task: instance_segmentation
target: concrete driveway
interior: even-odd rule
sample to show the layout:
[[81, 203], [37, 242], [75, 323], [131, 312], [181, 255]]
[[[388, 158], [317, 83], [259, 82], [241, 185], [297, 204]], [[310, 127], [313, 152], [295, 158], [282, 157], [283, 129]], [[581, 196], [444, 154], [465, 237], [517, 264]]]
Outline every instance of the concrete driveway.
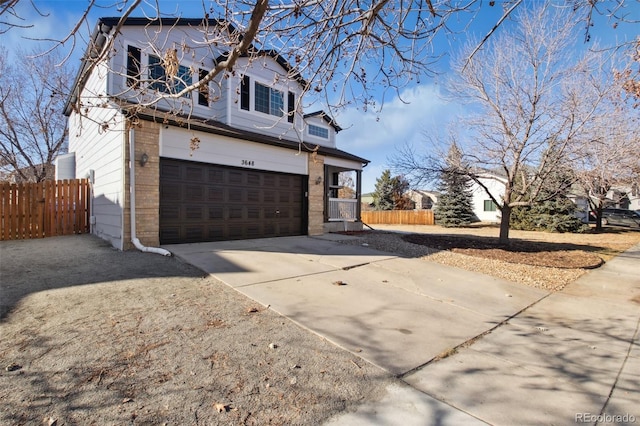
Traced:
[[341, 244], [321, 238], [299, 237], [280, 238], [164, 246], [171, 252], [229, 285], [245, 295], [270, 308], [349, 351], [396, 375], [402, 375], [423, 365], [438, 356], [473, 338], [486, 332], [546, 295], [543, 291], [525, 287], [495, 278], [416, 259], [408, 259], [364, 247]]
[[640, 245], [560, 291], [551, 294], [491, 277], [416, 259], [408, 259], [364, 247], [340, 244], [330, 239], [351, 238], [331, 235], [320, 238], [300, 237], [166, 246], [170, 251], [250, 297], [360, 357], [396, 375], [401, 380], [387, 390], [387, 395], [380, 401], [365, 401], [355, 413], [344, 413], [328, 423], [332, 425], [431, 425], [446, 412], [447, 424], [634, 424], [640, 421], [640, 355], [638, 330], [640, 326]]

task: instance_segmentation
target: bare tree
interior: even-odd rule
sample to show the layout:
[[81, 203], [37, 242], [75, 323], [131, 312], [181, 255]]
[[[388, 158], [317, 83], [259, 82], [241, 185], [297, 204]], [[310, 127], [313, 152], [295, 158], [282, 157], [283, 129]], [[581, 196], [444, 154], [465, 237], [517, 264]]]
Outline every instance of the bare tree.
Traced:
[[630, 47], [630, 55], [631, 61], [626, 69], [616, 71], [615, 75], [617, 82], [621, 83], [624, 90], [629, 98], [634, 100], [633, 106], [637, 109], [640, 105], [640, 38], [639, 36]]
[[[202, 3], [201, 38], [183, 41], [182, 46], [164, 45], [155, 31], [148, 31], [148, 43], [156, 52], [166, 70], [175, 70], [180, 60], [174, 53], [189, 52], [196, 48], [210, 50], [214, 57], [221, 57], [209, 71], [195, 82], [182, 81], [173, 87], [177, 90], [163, 92], [146, 98], [142, 96], [136, 102], [142, 106], [154, 105], [167, 99], [180, 100], [187, 93], [200, 90], [218, 78], [236, 72], [238, 60], [242, 57], [258, 60], [262, 52], [273, 50], [292, 65], [291, 73], [304, 76], [304, 90], [298, 102], [307, 94], [324, 97], [323, 102], [330, 107], [338, 107], [354, 102], [366, 108], [381, 106], [376, 90], [397, 95], [402, 87], [433, 73], [433, 63], [442, 54], [433, 50], [433, 42], [438, 35], [463, 31], [483, 7], [502, 8], [495, 26], [485, 39], [517, 8], [527, 3], [523, 0], [496, 2], [445, 0], [381, 0], [370, 2], [355, 0], [297, 0], [276, 2], [267, 0], [214, 0]], [[623, 21], [625, 0], [574, 0], [573, 6], [579, 12], [578, 19], [589, 28], [594, 15], [604, 15]], [[121, 17], [112, 30], [117, 32], [129, 17], [142, 14], [151, 18], [176, 16], [175, 8], [160, 7], [159, 3], [139, 0], [117, 3]], [[113, 2], [105, 0], [91, 0], [79, 20], [66, 37], [59, 40], [48, 40], [55, 46], [75, 46], [82, 41], [81, 31], [93, 25], [87, 21], [90, 10], [113, 7]], [[90, 47], [86, 58], [91, 65], [83, 70], [80, 81], [113, 52], [112, 37], [96, 44]], [[2, 15], [13, 19], [0, 20], [0, 33], [14, 26], [29, 26], [17, 13], [16, 4], [32, 0], [9, 0], [2, 9]], [[169, 77], [180, 80], [180, 74], [174, 71]], [[83, 104], [75, 107], [81, 112]]]
[[[623, 92], [628, 86], [627, 81], [615, 80], [605, 104], [609, 113], [597, 115], [590, 123], [580, 146], [581, 154], [574, 165], [578, 193], [588, 200], [590, 211], [594, 213], [596, 220], [596, 230], [602, 229], [602, 209], [621, 202], [620, 196], [628, 196], [635, 192], [636, 197], [640, 183], [640, 135], [638, 131], [640, 127], [640, 112], [629, 102], [623, 102]], [[582, 93], [588, 96], [589, 88], [585, 85]], [[600, 80], [600, 84], [612, 83]]]
[[40, 181], [52, 178], [53, 161], [64, 146], [67, 134], [67, 120], [61, 113], [70, 85], [73, 80], [73, 71], [67, 66], [58, 65], [60, 58], [56, 53], [47, 56], [35, 57], [20, 52], [16, 61], [11, 64], [7, 63], [8, 56], [5, 48], [0, 47], [0, 170], [6, 174], [14, 174], [17, 179], [23, 181]]
[[[573, 58], [572, 41], [576, 39], [575, 17], [565, 11], [544, 5], [518, 14], [515, 30], [496, 35], [470, 59], [464, 52], [454, 65], [457, 75], [450, 85], [450, 92], [459, 99], [472, 103], [476, 112], [464, 119], [467, 143], [459, 143], [468, 167], [459, 172], [468, 176], [483, 188], [501, 212], [500, 243], [508, 243], [511, 211], [515, 207], [542, 201], [541, 197], [553, 197], [556, 191], [549, 191], [549, 179], [560, 169], [569, 169], [582, 154], [579, 148], [587, 135], [590, 121], [605, 112], [601, 107], [607, 92], [594, 90], [586, 97], [582, 92], [584, 83], [589, 82], [593, 67], [599, 64], [595, 55], [589, 55], [576, 62]], [[441, 170], [443, 165], [432, 157], [419, 159], [414, 151], [406, 150], [395, 159], [395, 168], [406, 174], [418, 175]], [[485, 183], [488, 171], [504, 183], [504, 191], [499, 198], [492, 195]], [[554, 188], [560, 193], [567, 188]]]

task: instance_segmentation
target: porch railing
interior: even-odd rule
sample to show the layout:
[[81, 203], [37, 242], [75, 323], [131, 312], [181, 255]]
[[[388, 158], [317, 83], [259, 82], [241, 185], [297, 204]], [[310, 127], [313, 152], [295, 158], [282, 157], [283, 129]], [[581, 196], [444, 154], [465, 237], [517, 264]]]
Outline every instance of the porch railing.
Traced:
[[358, 199], [329, 198], [329, 221], [354, 221], [358, 219], [357, 214], [357, 207]]

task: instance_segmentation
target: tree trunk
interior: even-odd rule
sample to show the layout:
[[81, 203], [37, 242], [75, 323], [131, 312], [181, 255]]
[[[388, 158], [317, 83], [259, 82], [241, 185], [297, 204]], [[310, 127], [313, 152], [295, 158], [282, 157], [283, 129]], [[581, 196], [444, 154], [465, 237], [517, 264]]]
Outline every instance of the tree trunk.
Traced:
[[602, 223], [602, 218], [603, 214], [602, 212], [603, 208], [599, 206], [595, 211], [596, 221], [596, 231], [598, 232], [602, 231], [603, 228]]
[[510, 219], [512, 208], [505, 204], [501, 211], [500, 233], [499, 238], [499, 244], [509, 245], [509, 242]]

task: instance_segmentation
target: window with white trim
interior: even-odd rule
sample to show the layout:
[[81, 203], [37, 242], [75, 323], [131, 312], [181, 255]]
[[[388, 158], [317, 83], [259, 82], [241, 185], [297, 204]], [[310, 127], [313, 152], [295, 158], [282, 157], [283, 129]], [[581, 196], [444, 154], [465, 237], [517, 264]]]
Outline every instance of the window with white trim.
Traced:
[[493, 212], [497, 211], [497, 206], [495, 202], [491, 200], [484, 200], [484, 211], [487, 212]]
[[[161, 92], [170, 93], [176, 93], [182, 91], [188, 86], [192, 84], [192, 74], [189, 67], [181, 65], [178, 66], [177, 74], [175, 76], [168, 78], [165, 68], [162, 63], [162, 60], [158, 57], [153, 55], [149, 55], [149, 77], [150, 81], [149, 88], [153, 90], [157, 90]], [[188, 93], [184, 96], [189, 97]]]
[[254, 110], [267, 114], [279, 117], [284, 116], [284, 93], [280, 91], [264, 85], [255, 81], [254, 92]]
[[308, 129], [309, 135], [310, 135], [326, 139], [330, 138], [329, 137], [329, 131], [327, 128], [311, 124], [309, 124]]

